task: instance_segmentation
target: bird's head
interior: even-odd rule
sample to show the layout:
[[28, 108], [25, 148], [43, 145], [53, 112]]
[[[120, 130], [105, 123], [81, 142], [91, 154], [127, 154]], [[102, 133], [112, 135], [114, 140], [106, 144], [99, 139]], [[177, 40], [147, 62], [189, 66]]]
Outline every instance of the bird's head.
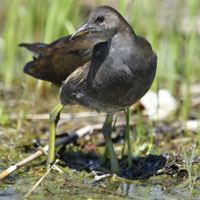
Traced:
[[72, 35], [70, 39], [72, 40], [77, 37], [82, 35], [89, 34], [97, 34], [103, 36], [107, 38], [110, 38], [114, 36], [120, 28], [121, 25], [122, 27], [123, 22], [127, 23], [126, 22], [122, 16], [114, 9], [110, 7], [106, 6], [100, 6], [102, 7], [98, 7], [90, 12], [85, 23], [73, 34]]

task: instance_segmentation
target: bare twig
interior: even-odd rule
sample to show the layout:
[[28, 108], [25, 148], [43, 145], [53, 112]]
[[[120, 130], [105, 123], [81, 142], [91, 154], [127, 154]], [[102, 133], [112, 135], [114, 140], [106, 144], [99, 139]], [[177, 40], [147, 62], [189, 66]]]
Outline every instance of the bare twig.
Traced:
[[19, 168], [25, 165], [35, 159], [43, 154], [42, 150], [38, 150], [38, 151], [28, 157], [20, 162], [10, 167], [0, 174], [0, 180], [3, 179], [15, 171]]
[[95, 179], [91, 181], [90, 184], [92, 184], [102, 181], [102, 180], [111, 176], [111, 174], [107, 174], [99, 175], [95, 174], [94, 178]]
[[39, 180], [31, 189], [25, 196], [27, 199], [29, 197], [36, 188], [44, 179], [49, 173], [52, 169], [54, 166], [55, 168], [55, 166], [58, 161], [58, 158], [53, 165], [51, 167]]
[[[43, 155], [43, 151], [49, 152], [48, 151], [49, 146], [48, 145], [44, 147], [43, 150], [39, 150], [33, 154], [16, 164], [10, 167], [0, 174], [0, 180], [3, 179], [9, 175], [14, 172], [18, 169], [29, 163], [40, 156]], [[74, 138], [80, 138], [88, 134], [91, 134], [95, 128], [100, 128], [100, 125], [96, 125], [92, 126], [87, 126], [76, 131], [76, 133], [72, 134], [67, 137], [63, 138], [60, 140], [56, 141], [56, 147], [62, 144], [64, 144], [68, 142]]]
[[[67, 113], [63, 113], [60, 115], [60, 119], [64, 119], [69, 121], [70, 120], [73, 118], [79, 119], [84, 118], [92, 117], [96, 117], [100, 115], [105, 116], [103, 115], [106, 115], [101, 113], [101, 114], [94, 112], [78, 112], [80, 113], [72, 114]], [[49, 113], [44, 113], [42, 114], [27, 114], [25, 117], [26, 119], [31, 120], [49, 120]], [[13, 113], [10, 116], [10, 118], [14, 120], [19, 118], [19, 115], [17, 115]]]
[[[88, 134], [90, 134], [96, 130], [101, 130], [102, 128], [102, 124], [95, 124], [97, 125], [92, 125], [84, 127], [76, 131], [75, 133], [71, 134], [68, 136], [57, 141], [56, 142], [55, 146], [57, 147], [68, 142], [73, 141], [74, 138], [80, 138]], [[0, 180], [3, 179], [9, 175], [14, 172], [18, 169], [29, 163], [40, 156], [43, 155], [44, 151], [48, 152], [48, 150], [49, 146], [47, 145], [42, 149], [44, 150], [39, 150], [37, 151], [33, 154], [16, 164], [10, 167], [0, 174]], [[118, 126], [120, 126], [124, 124], [123, 122], [119, 122], [115, 125]]]

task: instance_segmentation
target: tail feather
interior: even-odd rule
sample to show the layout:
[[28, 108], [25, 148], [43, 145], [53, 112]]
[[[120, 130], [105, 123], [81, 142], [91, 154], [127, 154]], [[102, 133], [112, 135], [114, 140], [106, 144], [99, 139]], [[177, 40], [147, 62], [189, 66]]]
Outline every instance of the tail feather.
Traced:
[[32, 54], [33, 58], [38, 59], [40, 55], [44, 53], [45, 50], [48, 45], [43, 43], [36, 43], [30, 44], [26, 43], [22, 43], [18, 45], [21, 47], [24, 47]]
[[60, 68], [57, 69], [54, 64], [54, 59], [58, 59], [56, 58], [54, 58], [54, 54], [47, 54], [49, 45], [42, 43], [36, 43], [32, 44], [22, 43], [18, 45], [21, 47], [25, 47], [33, 56], [33, 60], [27, 63], [23, 69], [24, 73], [28, 74], [35, 78], [46, 81], [49, 81], [55, 84], [56, 85], [61, 85], [61, 83], [65, 77], [62, 76], [62, 70], [60, 73]]
[[32, 76], [38, 79], [44, 80], [44, 79], [41, 73], [37, 73], [36, 69], [35, 71], [34, 69], [35, 61], [31, 61], [29, 62], [25, 65], [25, 66], [23, 70], [23, 72]]

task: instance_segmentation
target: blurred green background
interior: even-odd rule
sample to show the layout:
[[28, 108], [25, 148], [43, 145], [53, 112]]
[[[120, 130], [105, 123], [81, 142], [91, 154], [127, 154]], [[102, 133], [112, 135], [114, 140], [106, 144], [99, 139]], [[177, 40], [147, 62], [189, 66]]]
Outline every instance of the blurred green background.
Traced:
[[[137, 34], [146, 38], [151, 44], [158, 57], [158, 68], [156, 77], [153, 85], [152, 90], [156, 91], [160, 88], [167, 88], [176, 99], [178, 103], [178, 108], [174, 116], [164, 119], [164, 123], [160, 125], [163, 121], [159, 121], [143, 120], [141, 113], [137, 108], [138, 116], [133, 116], [135, 128], [131, 133], [131, 139], [134, 146], [133, 151], [135, 155], [147, 154], [152, 151], [154, 145], [157, 154], [170, 151], [180, 154], [179, 147], [192, 148], [193, 141], [197, 141], [199, 155], [200, 137], [200, 128], [199, 124], [200, 114], [200, 22], [200, 0], [104, 0], [0, 0], [0, 138], [1, 142], [0, 149], [0, 157], [4, 158], [1, 168], [2, 169], [22, 159], [30, 144], [34, 147], [35, 140], [42, 144], [47, 143], [45, 132], [48, 136], [48, 125], [49, 113], [52, 109], [59, 101], [58, 90], [52, 87], [50, 83], [39, 81], [23, 73], [23, 68], [26, 62], [32, 60], [31, 55], [24, 49], [18, 47], [18, 44], [23, 42], [27, 43], [42, 42], [49, 43], [57, 39], [71, 34], [83, 24], [89, 11], [94, 8], [100, 5], [108, 5], [117, 9], [127, 20], [131, 25]], [[181, 194], [185, 194], [185, 185], [180, 185], [178, 189], [173, 186], [174, 181], [166, 182], [166, 177], [153, 185], [151, 181], [147, 183], [153, 189], [143, 188], [144, 184], [136, 184], [143, 187], [139, 191], [137, 187], [129, 187], [134, 188], [134, 192], [138, 190], [140, 195], [146, 192], [150, 196], [156, 194], [157, 199], [157, 194], [162, 195], [160, 183], [168, 184], [162, 189], [168, 194], [175, 194], [166, 187], [171, 187], [176, 190], [178, 199]], [[185, 125], [188, 119], [193, 119], [198, 120], [198, 128], [189, 132], [190, 136], [189, 139], [185, 137], [185, 132], [176, 124], [177, 130], [167, 126], [173, 124], [165, 122], [181, 122]], [[79, 118], [64, 126], [60, 127], [59, 132], [72, 132], [79, 127], [82, 127], [94, 120], [87, 117], [82, 122]], [[4, 188], [12, 194], [15, 189], [28, 192], [23, 181], [16, 176], [14, 183]], [[193, 85], [197, 86], [196, 102], [191, 103], [194, 95], [192, 91]], [[59, 189], [58, 193], [49, 193], [52, 199], [53, 194], [60, 195], [60, 187], [56, 186], [56, 190]], [[74, 109], [73, 111], [80, 111], [80, 108], [71, 108], [70, 112]], [[158, 184], [158, 193], [152, 193], [155, 189]], [[28, 174], [27, 185], [29, 187], [30, 179]], [[33, 171], [33, 178], [38, 178]], [[37, 114], [43, 113], [37, 119]], [[68, 194], [69, 191], [63, 188]], [[193, 179], [189, 182], [193, 184]], [[179, 189], [184, 187], [184, 191]], [[156, 139], [152, 138], [157, 135]], [[59, 180], [56, 176], [55, 180]], [[20, 189], [19, 184], [22, 185]], [[81, 191], [81, 198], [83, 194]]]
[[[40, 83], [38, 87], [37, 81], [23, 73], [23, 67], [28, 60], [32, 59], [30, 54], [26, 51], [18, 47], [18, 43], [25, 42], [29, 43], [36, 42], [42, 42], [49, 43], [59, 38], [73, 33], [84, 21], [89, 11], [95, 7], [101, 5], [109, 5], [115, 7], [130, 23], [137, 34], [143, 36], [149, 40], [158, 56], [158, 67], [157, 76], [153, 86], [154, 90], [165, 87], [180, 101], [180, 90], [182, 87], [186, 88], [182, 101], [183, 107], [181, 111], [183, 118], [187, 118], [188, 107], [190, 100], [190, 89], [191, 85], [199, 81], [200, 73], [200, 1], [196, 0], [125, 0], [96, 1], [84, 0], [60, 0], [56, 1], [52, 0], [1, 0], [0, 13], [0, 81], [1, 87], [18, 88], [23, 87], [27, 94], [32, 90], [38, 90], [42, 87]], [[45, 83], [48, 88], [51, 84]]]

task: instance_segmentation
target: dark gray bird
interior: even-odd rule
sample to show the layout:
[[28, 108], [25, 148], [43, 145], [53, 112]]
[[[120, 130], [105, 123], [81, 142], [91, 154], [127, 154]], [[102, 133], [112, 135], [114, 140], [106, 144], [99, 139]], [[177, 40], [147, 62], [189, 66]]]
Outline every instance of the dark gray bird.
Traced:
[[[120, 174], [119, 164], [114, 152], [111, 139], [111, 131], [112, 117], [113, 113], [126, 109], [130, 106], [138, 101], [150, 88], [155, 77], [157, 61], [157, 57], [148, 41], [142, 37], [136, 35], [132, 28], [124, 18], [113, 8], [106, 6], [102, 6], [92, 10], [83, 26], [72, 35], [48, 45], [42, 44], [21, 44], [36, 54], [35, 60], [28, 63], [25, 67], [25, 72], [39, 79], [50, 81], [59, 85], [61, 84], [60, 93], [60, 97], [61, 103], [53, 111], [51, 115], [50, 134], [50, 145], [48, 161], [51, 162], [54, 160], [55, 142], [55, 128], [59, 114], [64, 106], [77, 104], [82, 105], [100, 112], [106, 112], [107, 116], [103, 127], [103, 131], [105, 138], [111, 161], [111, 172]], [[49, 77], [43, 73], [47, 69], [45, 73], [50, 74]]]

